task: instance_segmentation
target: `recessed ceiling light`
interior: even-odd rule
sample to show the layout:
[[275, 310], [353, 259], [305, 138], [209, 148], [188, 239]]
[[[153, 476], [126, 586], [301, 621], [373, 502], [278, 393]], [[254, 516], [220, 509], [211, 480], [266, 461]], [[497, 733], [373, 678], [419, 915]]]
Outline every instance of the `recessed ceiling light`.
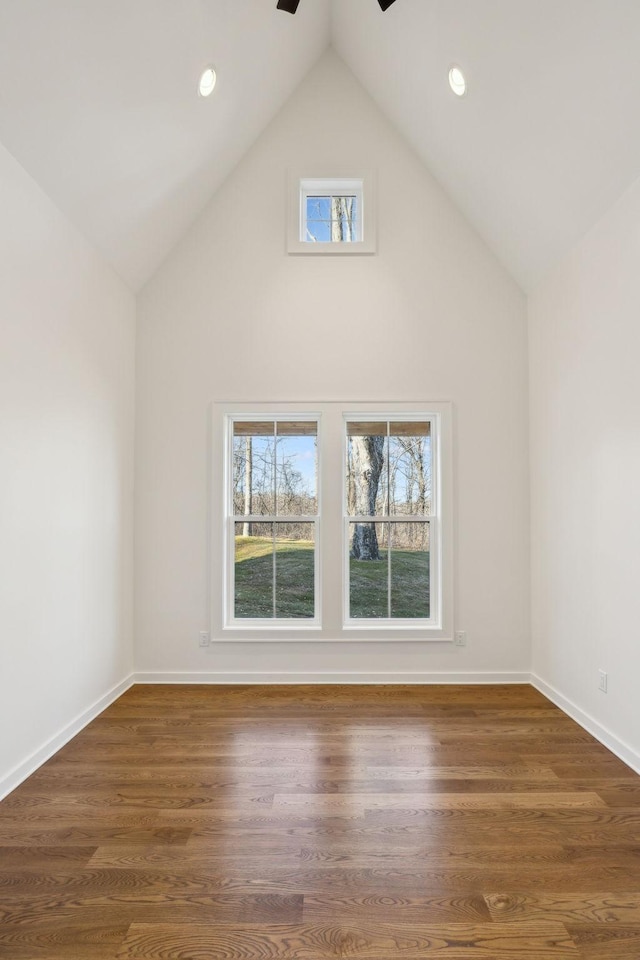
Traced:
[[209, 97], [215, 88], [217, 78], [216, 73], [213, 67], [207, 67], [202, 73], [199, 81], [198, 90], [201, 97]]
[[449, 83], [452, 90], [457, 96], [462, 97], [466, 92], [467, 86], [465, 78], [460, 68], [456, 66], [452, 66], [449, 71]]

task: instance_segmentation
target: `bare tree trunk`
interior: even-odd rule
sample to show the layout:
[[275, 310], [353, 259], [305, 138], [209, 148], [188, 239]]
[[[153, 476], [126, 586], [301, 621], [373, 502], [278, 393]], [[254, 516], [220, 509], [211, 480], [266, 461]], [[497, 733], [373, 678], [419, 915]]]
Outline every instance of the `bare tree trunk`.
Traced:
[[353, 198], [349, 197], [332, 197], [331, 202], [331, 238], [333, 242], [353, 242]]
[[[355, 493], [355, 515], [376, 515], [376, 501], [380, 478], [384, 462], [384, 436], [366, 436], [364, 437], [352, 437], [353, 463], [353, 473]], [[352, 541], [351, 554], [354, 559], [363, 560], [380, 560], [379, 547], [374, 523], [356, 523]]]
[[347, 450], [347, 505], [349, 515], [354, 515], [356, 512], [356, 487], [353, 464], [353, 455], [351, 445], [349, 443]]
[[[244, 489], [244, 513], [249, 515], [253, 512], [252, 507], [252, 492], [253, 470], [252, 443], [252, 438], [248, 435], [245, 439], [245, 466]], [[250, 522], [245, 521], [243, 525], [243, 536], [248, 537], [252, 535], [252, 526]]]

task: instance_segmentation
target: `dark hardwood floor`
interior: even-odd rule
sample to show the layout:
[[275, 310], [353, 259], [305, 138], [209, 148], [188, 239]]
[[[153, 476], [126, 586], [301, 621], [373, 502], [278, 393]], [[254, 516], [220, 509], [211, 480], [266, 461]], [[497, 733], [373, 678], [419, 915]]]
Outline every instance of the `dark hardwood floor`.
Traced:
[[640, 960], [640, 778], [532, 688], [525, 686], [253, 687], [137, 686], [124, 695], [0, 805], [0, 958], [14, 960], [305, 960], [336, 957], [369, 960]]

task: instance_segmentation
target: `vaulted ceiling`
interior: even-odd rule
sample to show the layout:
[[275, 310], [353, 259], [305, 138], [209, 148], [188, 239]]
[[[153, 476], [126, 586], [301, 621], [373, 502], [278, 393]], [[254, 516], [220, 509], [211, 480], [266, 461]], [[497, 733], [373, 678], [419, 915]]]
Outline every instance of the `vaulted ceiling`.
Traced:
[[[68, 216], [98, 247], [134, 290], [146, 281], [323, 52], [332, 45], [518, 281], [528, 290], [640, 175], [639, 73], [640, 7], [638, 0], [397, 0], [385, 14], [374, 0], [303, 0], [295, 17], [277, 10], [273, 0], [0, 0], [0, 140]], [[211, 62], [219, 75], [214, 95], [206, 100], [195, 95], [199, 73]], [[466, 98], [453, 97], [446, 80], [452, 63], [461, 65], [470, 84]]]

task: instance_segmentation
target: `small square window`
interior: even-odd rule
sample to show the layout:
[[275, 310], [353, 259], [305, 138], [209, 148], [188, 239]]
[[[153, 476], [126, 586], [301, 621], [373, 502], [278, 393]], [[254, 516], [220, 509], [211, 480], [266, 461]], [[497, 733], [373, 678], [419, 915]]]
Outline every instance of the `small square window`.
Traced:
[[330, 178], [290, 177], [288, 253], [331, 254], [370, 254], [375, 252], [375, 200], [371, 176], [355, 178], [336, 177]]

